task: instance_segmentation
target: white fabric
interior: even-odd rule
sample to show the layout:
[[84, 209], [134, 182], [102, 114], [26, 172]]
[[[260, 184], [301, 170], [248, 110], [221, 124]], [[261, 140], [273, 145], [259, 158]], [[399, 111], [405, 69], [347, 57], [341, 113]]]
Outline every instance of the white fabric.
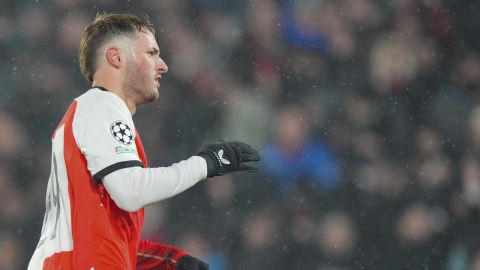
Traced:
[[[136, 133], [131, 114], [127, 106], [123, 100], [115, 94], [108, 91], [103, 91], [97, 88], [93, 88], [77, 98], [77, 106], [72, 126], [73, 132], [77, 145], [86, 158], [88, 170], [91, 172], [92, 176], [109, 166], [124, 161], [140, 161], [134, 140]], [[118, 122], [124, 123], [131, 134], [131, 139], [128, 144], [122, 143], [116, 139], [112, 129], [112, 125]]]
[[168, 167], [148, 168], [135, 167], [125, 168], [116, 171], [109, 174], [103, 178], [103, 183], [112, 198], [121, 209], [132, 212], [151, 204], [171, 197], [182, 192], [195, 184], [199, 181], [207, 177], [207, 165], [204, 158], [197, 156], [193, 156], [188, 159], [174, 164]]
[[46, 199], [46, 209], [39, 243], [36, 248], [28, 266], [28, 270], [38, 270], [42, 269], [45, 258], [52, 256], [53, 254], [72, 250], [73, 246], [70, 205], [68, 186], [67, 170], [64, 158], [64, 136], [65, 126], [62, 125], [56, 130], [54, 138], [52, 138], [52, 150], [51, 171], [48, 183]]

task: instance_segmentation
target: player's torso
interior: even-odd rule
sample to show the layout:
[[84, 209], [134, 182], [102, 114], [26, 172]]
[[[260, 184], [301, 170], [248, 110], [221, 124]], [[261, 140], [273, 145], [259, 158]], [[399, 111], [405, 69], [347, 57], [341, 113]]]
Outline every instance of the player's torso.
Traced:
[[[83, 123], [77, 121], [89, 121], [96, 113], [98, 104], [91, 104], [92, 97], [88, 97], [90, 90], [72, 103], [52, 137], [51, 173], [49, 178], [46, 199], [46, 210], [42, 230], [41, 237], [30, 264], [29, 269], [134, 269], [141, 228], [143, 224], [143, 209], [134, 213], [127, 212], [117, 207], [102, 184], [94, 180], [86, 158], [83, 151], [79, 148], [77, 140], [84, 135], [75, 133], [78, 125]], [[140, 139], [135, 133], [133, 122], [128, 122], [132, 118], [122, 121], [132, 130], [130, 146], [134, 143], [139, 156], [146, 167], [146, 159]], [[125, 147], [121, 146], [116, 147], [112, 151], [129, 151], [126, 143]], [[107, 98], [107, 102], [118, 102], [118, 100]], [[91, 142], [87, 147], [95, 147], [95, 142]], [[115, 133], [111, 132], [110, 136], [115, 137]], [[98, 113], [106, 113], [100, 109]], [[110, 125], [108, 129], [114, 130]]]

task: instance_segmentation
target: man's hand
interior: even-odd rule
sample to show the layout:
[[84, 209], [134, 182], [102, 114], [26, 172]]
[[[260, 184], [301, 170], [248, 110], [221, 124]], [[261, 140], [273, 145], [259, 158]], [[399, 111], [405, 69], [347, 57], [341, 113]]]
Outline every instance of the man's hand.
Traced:
[[180, 258], [177, 263], [176, 270], [207, 270], [209, 269], [208, 265], [204, 262], [194, 257], [187, 255]]
[[243, 164], [244, 162], [257, 161], [261, 159], [259, 153], [247, 144], [240, 142], [224, 142], [224, 141], [206, 145], [202, 151], [197, 154], [207, 161], [207, 177], [219, 176], [228, 173], [238, 171], [256, 171], [256, 168], [248, 165]]

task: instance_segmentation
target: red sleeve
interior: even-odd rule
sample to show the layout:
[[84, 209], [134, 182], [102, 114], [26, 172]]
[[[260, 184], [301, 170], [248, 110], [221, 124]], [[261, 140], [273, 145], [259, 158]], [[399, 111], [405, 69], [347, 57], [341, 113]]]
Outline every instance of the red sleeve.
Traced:
[[177, 261], [181, 256], [189, 255], [188, 253], [176, 247], [154, 242], [146, 240], [141, 240], [139, 246], [137, 254], [137, 264], [136, 266], [137, 270], [175, 270]]

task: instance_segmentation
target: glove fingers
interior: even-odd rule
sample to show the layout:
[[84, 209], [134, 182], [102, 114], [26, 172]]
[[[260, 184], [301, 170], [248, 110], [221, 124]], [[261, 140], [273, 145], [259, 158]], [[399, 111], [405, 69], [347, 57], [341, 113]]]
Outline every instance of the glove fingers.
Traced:
[[261, 160], [261, 158], [258, 152], [255, 151], [254, 153], [242, 154], [241, 157], [241, 162], [259, 161]]
[[196, 258], [189, 255], [187, 255], [182, 257], [178, 260], [176, 269], [179, 270], [209, 270], [208, 264], [207, 264], [199, 259]]
[[239, 167], [239, 171], [245, 171], [254, 172], [259, 170], [255, 167], [243, 164], [242, 163]]
[[249, 145], [245, 143], [241, 142], [231, 142], [232, 145], [236, 148], [240, 150], [241, 156], [241, 162], [258, 161], [261, 159], [259, 153]]
[[207, 263], [206, 265], [206, 263], [202, 261], [203, 262], [199, 262], [199, 263], [195, 269], [202, 270], [209, 270], [209, 267]]
[[245, 143], [241, 142], [231, 142], [232, 145], [237, 148], [240, 149], [240, 152], [245, 153], [250, 153], [256, 151], [249, 145]]

